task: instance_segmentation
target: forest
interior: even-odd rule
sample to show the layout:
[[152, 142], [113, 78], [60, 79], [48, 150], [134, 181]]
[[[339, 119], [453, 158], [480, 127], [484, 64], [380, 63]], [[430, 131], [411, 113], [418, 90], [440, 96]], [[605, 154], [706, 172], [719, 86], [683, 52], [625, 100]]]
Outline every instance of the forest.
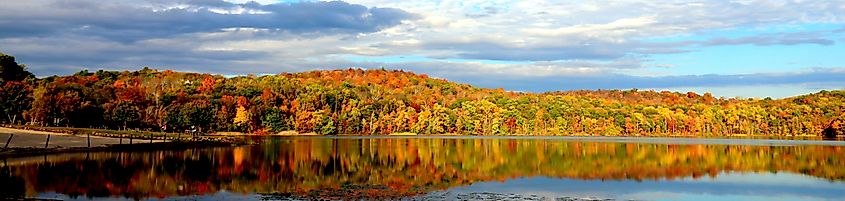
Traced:
[[271, 134], [287, 131], [333, 135], [337, 134], [382, 135], [397, 133], [487, 135], [578, 135], [601, 136], [718, 136], [741, 135], [768, 136], [834, 136], [845, 131], [845, 90], [826, 91], [781, 99], [735, 98], [715, 97], [709, 93], [702, 94], [644, 90], [590, 90], [534, 93], [481, 88], [400, 70], [368, 69], [325, 70], [269, 75], [228, 76], [144, 68], [137, 71], [81, 71], [73, 75], [36, 78], [11, 56], [0, 54], [0, 112], [4, 123], [43, 126], [144, 130], [168, 132], [183, 132], [189, 129], [197, 130], [201, 133], [232, 132]]

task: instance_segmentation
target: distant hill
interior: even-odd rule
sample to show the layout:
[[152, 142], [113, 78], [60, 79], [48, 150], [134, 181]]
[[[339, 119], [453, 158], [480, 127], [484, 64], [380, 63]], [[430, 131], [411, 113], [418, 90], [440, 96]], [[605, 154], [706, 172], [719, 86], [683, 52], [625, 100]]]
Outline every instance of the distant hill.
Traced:
[[424, 134], [524, 135], [677, 136], [763, 135], [768, 136], [820, 136], [827, 130], [841, 133], [845, 116], [845, 91], [828, 91], [782, 99], [734, 99], [716, 98], [709, 94], [624, 90], [573, 91], [538, 93], [511, 92], [500, 89], [484, 89], [398, 70], [366, 70], [358, 69], [314, 71], [273, 75], [226, 77], [218, 75], [153, 70], [145, 68], [139, 71], [84, 71], [68, 76], [56, 76], [19, 82], [8, 82], [3, 85], [16, 86], [25, 96], [19, 111], [24, 121], [43, 125], [181, 131], [193, 127], [204, 132], [219, 131], [235, 131], [255, 133], [274, 133], [293, 129], [301, 133], [377, 135], [404, 132]]

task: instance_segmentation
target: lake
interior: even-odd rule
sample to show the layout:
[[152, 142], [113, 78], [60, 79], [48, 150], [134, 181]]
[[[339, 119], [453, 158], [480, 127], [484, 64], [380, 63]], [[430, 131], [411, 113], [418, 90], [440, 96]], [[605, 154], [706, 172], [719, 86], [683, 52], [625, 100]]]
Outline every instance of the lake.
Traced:
[[718, 139], [586, 137], [269, 137], [257, 139], [262, 142], [257, 145], [144, 152], [103, 152], [77, 153], [5, 159], [0, 174], [0, 196], [54, 199], [154, 200], [171, 200], [354, 199], [453, 200], [468, 199], [513, 200], [845, 200], [845, 141], [809, 141]]

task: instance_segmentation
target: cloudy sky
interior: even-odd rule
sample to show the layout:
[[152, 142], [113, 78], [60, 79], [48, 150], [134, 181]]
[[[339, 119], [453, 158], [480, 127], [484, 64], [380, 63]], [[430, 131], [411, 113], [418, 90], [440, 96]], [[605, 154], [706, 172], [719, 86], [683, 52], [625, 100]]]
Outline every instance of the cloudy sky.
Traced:
[[784, 97], [827, 89], [845, 89], [845, 0], [819, 0], [651, 1], [441, 0], [402, 1], [390, 0], [305, 1], [173, 0], [27, 0], [23, 1], [4, 1], [0, 9], [0, 52], [13, 55], [38, 76], [65, 75], [84, 69], [135, 70], [147, 66], [155, 68], [229, 75], [262, 74], [356, 67], [402, 69], [483, 87], [532, 92], [581, 89], [645, 89], [711, 92], [718, 96], [765, 97]]

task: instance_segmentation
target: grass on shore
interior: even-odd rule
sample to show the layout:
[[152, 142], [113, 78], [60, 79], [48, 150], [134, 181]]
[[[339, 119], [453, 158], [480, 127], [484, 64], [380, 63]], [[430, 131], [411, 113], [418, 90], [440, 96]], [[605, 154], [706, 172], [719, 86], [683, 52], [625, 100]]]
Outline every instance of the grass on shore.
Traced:
[[60, 127], [47, 127], [27, 125], [28, 126], [10, 126], [12, 128], [48, 132], [69, 134], [79, 136], [89, 135], [94, 136], [120, 138], [164, 140], [186, 140], [217, 141], [221, 141], [220, 139], [213, 137], [199, 135], [201, 136], [192, 137], [191, 135], [183, 133], [172, 133], [136, 130], [114, 130], [110, 129], [88, 128]]

